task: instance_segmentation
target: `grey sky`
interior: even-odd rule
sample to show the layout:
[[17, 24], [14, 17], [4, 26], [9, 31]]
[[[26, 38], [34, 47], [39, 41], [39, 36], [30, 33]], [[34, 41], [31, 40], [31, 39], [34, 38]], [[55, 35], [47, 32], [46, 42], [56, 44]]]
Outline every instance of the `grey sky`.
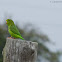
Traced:
[[57, 46], [51, 46], [52, 51], [53, 50], [57, 50], [55, 49], [59, 50], [62, 49], [62, 3], [53, 3], [49, 1], [53, 1], [51, 0], [0, 0], [0, 22], [3, 23], [3, 21], [2, 21], [4, 17], [4, 13], [6, 12], [13, 15], [13, 20], [17, 20], [16, 21], [18, 20], [19, 24], [23, 25], [25, 23], [29, 22], [35, 25], [35, 26], [40, 28], [40, 30], [41, 30], [46, 34], [47, 34], [50, 39], [57, 44], [55, 45]]

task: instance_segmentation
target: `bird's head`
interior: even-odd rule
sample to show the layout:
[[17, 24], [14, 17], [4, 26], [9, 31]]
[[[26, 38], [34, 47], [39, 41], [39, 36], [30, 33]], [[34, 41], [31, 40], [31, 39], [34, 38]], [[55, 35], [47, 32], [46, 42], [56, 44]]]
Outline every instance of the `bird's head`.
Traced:
[[10, 19], [7, 19], [6, 22], [7, 25], [11, 25], [15, 23]]

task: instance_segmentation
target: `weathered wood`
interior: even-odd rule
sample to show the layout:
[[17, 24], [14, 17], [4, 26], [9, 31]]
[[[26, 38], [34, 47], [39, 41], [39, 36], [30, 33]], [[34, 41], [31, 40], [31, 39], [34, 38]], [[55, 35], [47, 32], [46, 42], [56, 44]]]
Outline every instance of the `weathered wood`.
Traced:
[[13, 39], [7, 38], [6, 40], [6, 44], [3, 50], [3, 62], [36, 62], [37, 55], [37, 51], [38, 43], [24, 40], [18, 39]]

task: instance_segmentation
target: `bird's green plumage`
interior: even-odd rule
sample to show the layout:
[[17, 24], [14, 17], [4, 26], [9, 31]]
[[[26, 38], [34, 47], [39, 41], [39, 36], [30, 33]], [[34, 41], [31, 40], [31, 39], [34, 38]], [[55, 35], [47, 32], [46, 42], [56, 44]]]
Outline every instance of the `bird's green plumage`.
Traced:
[[5, 20], [7, 21], [8, 28], [9, 34], [10, 32], [11, 37], [23, 39], [24, 40], [21, 35], [19, 31], [12, 20], [10, 19]]

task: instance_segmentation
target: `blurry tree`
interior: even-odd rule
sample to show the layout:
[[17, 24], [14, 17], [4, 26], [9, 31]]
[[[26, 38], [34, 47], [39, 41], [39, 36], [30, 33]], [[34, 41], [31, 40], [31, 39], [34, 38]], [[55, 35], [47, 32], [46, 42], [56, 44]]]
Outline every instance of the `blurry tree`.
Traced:
[[3, 59], [2, 56], [2, 51], [5, 44], [5, 39], [6, 41], [5, 35], [6, 37], [6, 31], [4, 27], [3, 28], [3, 24], [2, 27], [0, 24], [0, 62], [4, 62], [1, 60]]
[[[26, 26], [22, 29], [20, 29], [17, 25], [17, 27], [19, 30], [21, 34], [24, 38], [25, 40], [29, 40], [34, 42], [38, 42], [39, 46], [38, 44], [38, 62], [40, 62], [41, 59], [41, 62], [55, 62], [59, 62], [59, 57], [58, 59], [59, 55], [59, 54], [49, 51], [49, 50], [44, 44], [45, 42], [49, 42], [50, 41], [48, 37], [49, 36], [44, 35], [46, 34], [41, 34], [37, 32], [38, 30], [30, 26], [32, 25], [29, 24], [25, 25]], [[6, 38], [8, 36], [10, 36], [7, 30], [7, 28], [5, 24], [4, 25], [0, 25], [0, 62], [2, 62], [2, 51], [5, 44]], [[43, 60], [44, 60], [45, 61], [43, 61]]]
[[[59, 62], [59, 56], [60, 54], [52, 52], [46, 47], [44, 43], [46, 42], [50, 42], [50, 40], [47, 35], [46, 36], [43, 32], [39, 32], [37, 28], [36, 30], [35, 27], [34, 28], [32, 24], [26, 24], [22, 30], [20, 26], [19, 28], [18, 25], [16, 25], [20, 32], [22, 36], [25, 40], [33, 41], [34, 42], [38, 42], [38, 62]], [[10, 36], [8, 32], [6, 24], [5, 23], [2, 25], [0, 25], [0, 62], [3, 62], [2, 55], [2, 51], [5, 44], [6, 38], [6, 37]], [[11, 18], [9, 19], [13, 18], [11, 16], [7, 16], [6, 12], [5, 15], [4, 22], [7, 18]]]

